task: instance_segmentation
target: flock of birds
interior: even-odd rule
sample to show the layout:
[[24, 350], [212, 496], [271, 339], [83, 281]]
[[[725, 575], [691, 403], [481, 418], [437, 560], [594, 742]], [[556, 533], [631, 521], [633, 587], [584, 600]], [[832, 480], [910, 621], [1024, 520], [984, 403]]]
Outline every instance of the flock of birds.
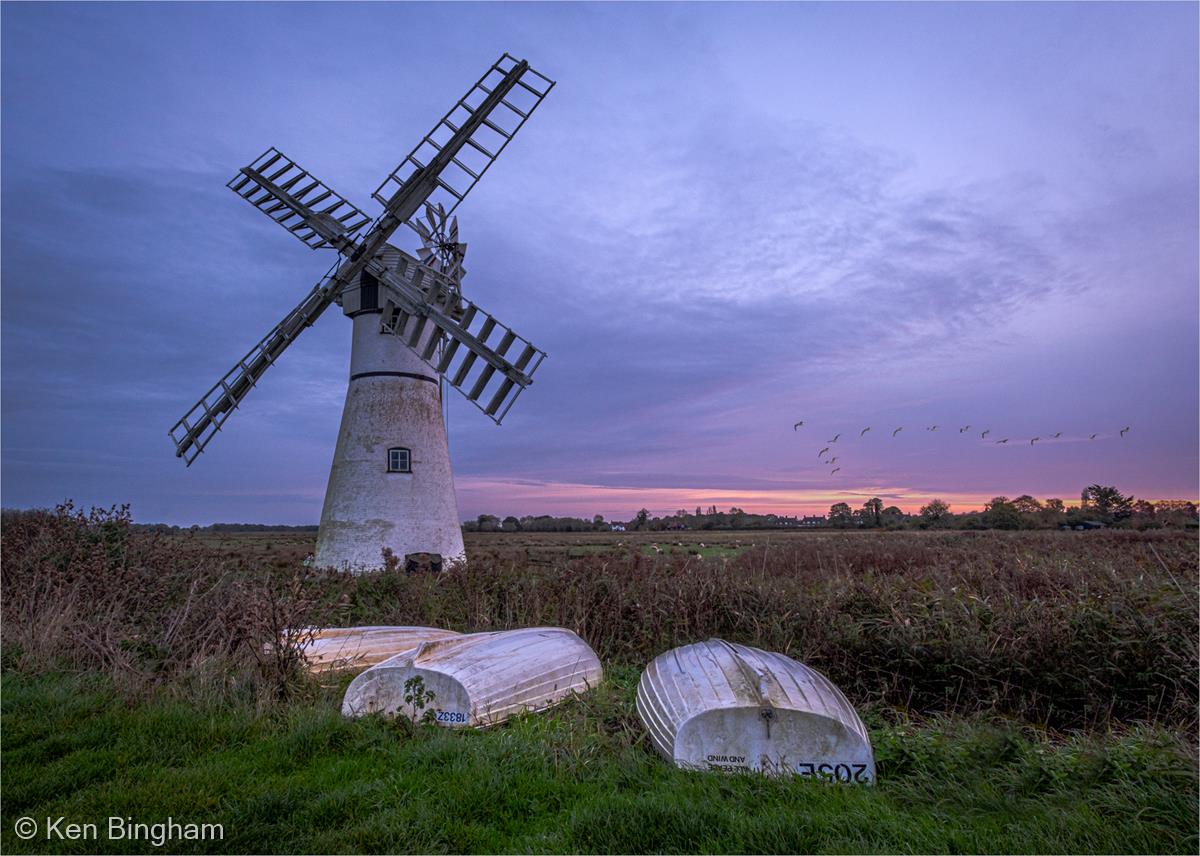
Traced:
[[[833, 466], [839, 459], [839, 455], [834, 455], [826, 461], [823, 456], [832, 451], [832, 447], [843, 436], [841, 432], [835, 434], [816, 455], [825, 465], [832, 466], [830, 476], [842, 470], [840, 466]], [[993, 443], [999, 445], [1008, 444], [1012, 438], [994, 439]], [[972, 426], [966, 425], [957, 429], [959, 434], [965, 434], [971, 430]], [[905, 429], [903, 425], [891, 431], [891, 437], [894, 438]], [[1122, 439], [1131, 430], [1131, 426], [1126, 426], [1118, 432]], [[981, 439], [986, 440], [991, 432], [990, 428], [980, 432]], [[801, 420], [794, 423], [793, 430], [797, 431], [806, 424]], [[862, 429], [859, 433], [860, 439], [873, 429], [869, 426]], [[940, 426], [935, 424], [924, 428], [928, 432], [936, 432]], [[1044, 438], [1038, 437], [1029, 438], [1029, 444], [1032, 446]], [[1063, 432], [1059, 431], [1047, 437], [1047, 439], [1059, 439]], [[1100, 431], [1089, 435], [1089, 441], [1093, 441], [1100, 435]]]

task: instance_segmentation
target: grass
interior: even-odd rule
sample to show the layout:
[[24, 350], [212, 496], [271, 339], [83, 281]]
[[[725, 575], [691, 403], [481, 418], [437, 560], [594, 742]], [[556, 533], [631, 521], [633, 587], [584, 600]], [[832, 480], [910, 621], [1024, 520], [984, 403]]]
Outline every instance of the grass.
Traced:
[[[132, 532], [126, 509], [78, 511], [68, 504], [51, 512], [5, 513], [0, 548], [3, 799], [0, 803], [0, 847], [5, 852], [196, 851], [865, 852], [1197, 852], [1198, 557], [1194, 535], [1176, 532], [650, 533], [531, 533], [467, 536], [471, 562], [441, 575], [378, 573], [353, 577], [305, 568], [313, 533], [261, 533], [213, 538]], [[880, 784], [870, 788], [676, 770], [653, 753], [634, 710], [634, 689], [642, 665], [668, 648], [715, 636], [787, 653], [826, 673], [864, 714], [875, 748]], [[560, 708], [483, 732], [446, 731], [377, 719], [346, 721], [338, 713], [344, 684], [321, 687], [301, 677], [294, 628], [355, 624], [429, 624], [467, 632], [547, 624], [572, 628], [598, 651], [610, 676], [599, 689]], [[203, 842], [17, 840], [13, 825], [22, 815], [104, 825], [106, 818], [223, 824], [224, 840]]]
[[251, 699], [210, 703], [160, 691], [131, 704], [105, 677], [4, 673], [2, 702], [4, 793], [0, 842], [4, 852], [146, 852], [156, 849], [145, 841], [19, 841], [12, 826], [20, 816], [100, 823], [110, 816], [223, 824], [224, 841], [170, 843], [166, 849], [189, 852], [1197, 852], [1195, 758], [1189, 745], [1163, 730], [1144, 729], [1053, 739], [1024, 725], [961, 717], [915, 722], [867, 711], [880, 777], [876, 787], [849, 787], [806, 780], [678, 771], [653, 754], [632, 711], [637, 669], [617, 666], [599, 689], [548, 714], [523, 717], [490, 731], [452, 731], [369, 718], [352, 722], [338, 715], [339, 688], [309, 688], [308, 698], [260, 710]]
[[675, 555], [705, 559], [718, 558], [733, 558], [750, 549], [750, 545], [732, 544], [714, 544], [697, 541], [682, 541], [665, 540], [641, 546], [640, 551], [643, 556], [652, 557], [660, 555], [670, 556]]

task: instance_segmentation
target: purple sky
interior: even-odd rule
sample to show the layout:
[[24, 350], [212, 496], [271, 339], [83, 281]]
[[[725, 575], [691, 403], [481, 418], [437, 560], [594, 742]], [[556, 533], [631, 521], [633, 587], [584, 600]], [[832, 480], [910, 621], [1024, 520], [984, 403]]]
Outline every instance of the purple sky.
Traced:
[[[129, 502], [140, 521], [316, 523], [345, 392], [351, 326], [332, 310], [292, 348], [190, 470], [174, 457], [166, 429], [315, 283], [331, 260], [302, 246], [222, 186], [239, 168], [273, 145], [368, 211], [376, 184], [502, 51], [523, 57], [560, 84], [460, 209], [471, 297], [551, 355], [501, 428], [452, 393], [449, 428], [462, 517], [488, 513], [600, 514], [626, 519], [644, 505], [657, 514], [709, 504], [801, 514], [878, 495], [909, 509], [939, 495], [961, 510], [995, 494], [1073, 497], [1097, 480], [1148, 499], [1198, 496], [1198, 6], [1194, 3], [535, 5], [6, 4], [2, 15], [2, 497], [4, 506]], [[816, 453], [839, 431], [837, 474]]]

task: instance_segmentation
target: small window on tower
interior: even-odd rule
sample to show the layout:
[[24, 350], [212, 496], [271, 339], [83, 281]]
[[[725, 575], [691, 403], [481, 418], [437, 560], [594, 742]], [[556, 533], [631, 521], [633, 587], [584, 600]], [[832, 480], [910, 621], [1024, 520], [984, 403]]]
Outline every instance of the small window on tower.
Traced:
[[388, 463], [387, 472], [411, 473], [411, 454], [409, 448], [392, 448], [388, 450]]

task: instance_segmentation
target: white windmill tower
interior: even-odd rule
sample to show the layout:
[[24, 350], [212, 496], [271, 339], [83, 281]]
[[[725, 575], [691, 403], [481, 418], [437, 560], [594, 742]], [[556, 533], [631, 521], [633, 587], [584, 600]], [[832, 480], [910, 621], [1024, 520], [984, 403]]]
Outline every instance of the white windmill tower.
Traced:
[[[372, 195], [385, 209], [375, 221], [272, 147], [227, 185], [313, 249], [331, 248], [340, 254], [331, 268], [307, 296], [230, 370], [170, 431], [178, 455], [190, 466], [265, 372], [305, 328], [336, 301], [353, 324], [349, 385], [322, 513], [315, 563], [360, 571], [381, 566], [384, 547], [400, 559], [419, 553], [452, 560], [464, 554], [443, 418], [439, 378], [457, 390], [499, 424], [546, 355], [460, 294], [463, 252], [453, 212], [552, 88], [554, 82], [505, 53], [422, 139]], [[387, 242], [401, 223], [410, 226], [423, 241], [414, 257]]]

